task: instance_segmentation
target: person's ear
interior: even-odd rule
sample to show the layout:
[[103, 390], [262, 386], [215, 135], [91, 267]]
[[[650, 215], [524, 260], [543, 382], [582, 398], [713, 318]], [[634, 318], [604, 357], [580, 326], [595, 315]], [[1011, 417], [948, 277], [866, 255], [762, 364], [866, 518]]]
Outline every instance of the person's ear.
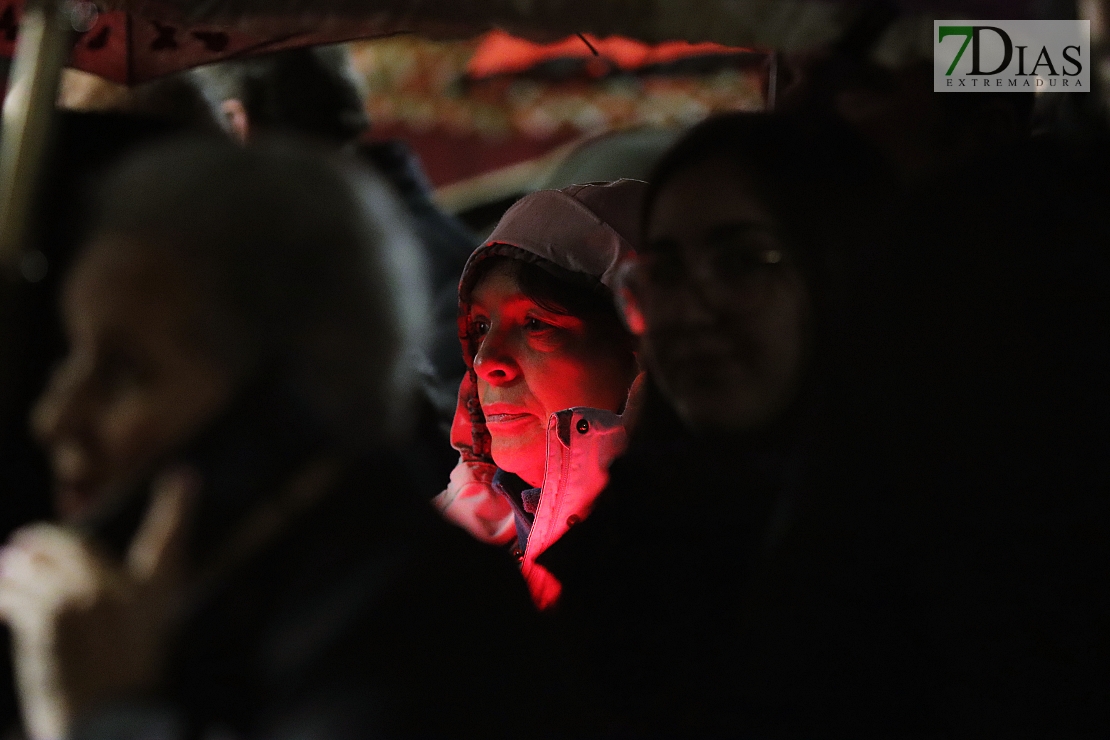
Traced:
[[250, 121], [243, 101], [237, 98], [231, 98], [221, 103], [220, 108], [224, 118], [225, 124], [230, 134], [242, 145], [248, 143], [250, 136]]

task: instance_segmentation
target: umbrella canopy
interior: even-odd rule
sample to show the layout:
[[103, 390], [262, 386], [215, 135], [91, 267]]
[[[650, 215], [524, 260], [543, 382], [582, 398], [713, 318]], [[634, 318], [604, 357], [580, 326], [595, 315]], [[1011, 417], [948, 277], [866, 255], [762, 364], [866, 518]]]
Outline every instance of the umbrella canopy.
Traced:
[[[344, 29], [336, 28], [330, 32], [308, 31], [301, 32], [285, 31], [266, 37], [214, 24], [196, 23], [184, 25], [158, 17], [138, 16], [119, 9], [99, 12], [88, 2], [88, 11], [78, 22], [77, 34], [69, 59], [69, 66], [126, 85], [137, 84], [190, 68], [226, 59], [297, 47], [345, 41], [364, 35], [358, 28]], [[13, 57], [24, 10], [24, 0], [9, 0], [0, 4], [0, 56]]]
[[[531, 40], [552, 42], [583, 31], [599, 37], [624, 36], [620, 41], [600, 41], [623, 68], [625, 57], [646, 53], [636, 42], [656, 44], [686, 41], [790, 51], [824, 46], [839, 37], [853, 22], [866, 4], [828, 0], [699, 0], [695, 5], [683, 0], [594, 0], [569, 4], [563, 0], [327, 0], [106, 0], [97, 3], [75, 45], [68, 65], [123, 84], [136, 84], [189, 68], [230, 58], [296, 47], [409, 32], [436, 39], [473, 37], [499, 27]], [[986, 18], [1032, 17], [1033, 2], [1002, 2], [998, 0], [967, 0], [950, 2], [905, 2], [898, 4], [902, 13], [934, 12]], [[0, 56], [12, 57], [25, 0], [5, 0], [0, 3]], [[665, 53], [684, 55], [688, 50], [668, 47]]]
[[596, 0], [570, 3], [558, 0], [322, 0], [106, 0], [104, 7], [132, 12], [139, 16], [185, 24], [215, 24], [262, 36], [310, 31], [332, 33], [339, 29], [358, 29], [363, 36], [410, 32], [437, 39], [472, 37], [498, 27], [536, 41], [553, 41], [581, 31], [603, 36], [622, 35], [652, 44], [670, 40], [711, 41], [729, 45], [798, 48], [824, 43], [835, 38], [855, 14], [855, 4], [808, 0], [698, 0], [695, 4], [682, 0]]
[[[411, 31], [432, 38], [470, 37], [497, 27], [534, 40], [552, 41], [579, 32], [600, 36], [623, 35], [653, 44], [669, 40], [710, 41], [733, 46], [756, 46], [790, 51], [823, 45], [837, 38], [861, 12], [868, 12], [873, 3], [851, 0], [592, 0], [585, 2], [551, 0], [106, 0], [104, 6], [129, 11], [146, 18], [169, 19], [179, 23], [211, 23], [264, 35], [302, 31], [333, 32], [358, 26], [365, 36]], [[1060, 8], [1042, 0], [903, 0], [890, 4], [905, 14], [929, 13], [937, 17], [1010, 18], [1060, 17]]]

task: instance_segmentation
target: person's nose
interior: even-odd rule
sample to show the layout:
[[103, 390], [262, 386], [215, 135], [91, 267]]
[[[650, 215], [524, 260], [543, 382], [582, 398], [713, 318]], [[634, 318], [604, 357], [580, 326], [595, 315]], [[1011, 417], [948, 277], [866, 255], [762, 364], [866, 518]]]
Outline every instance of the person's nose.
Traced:
[[81, 369], [72, 360], [68, 360], [56, 369], [52, 375], [47, 387], [34, 406], [30, 415], [30, 425], [33, 436], [40, 445], [49, 446], [68, 436], [79, 435], [86, 414], [88, 403], [86, 384]]
[[722, 320], [718, 308], [706, 295], [705, 287], [692, 276], [686, 275], [679, 283], [664, 290], [650, 291], [648, 299], [642, 303], [648, 331], [653, 325], [680, 326], [690, 329], [701, 328], [718, 324]]
[[484, 337], [474, 359], [474, 368], [477, 375], [480, 379], [494, 386], [502, 386], [512, 382], [520, 375], [520, 368], [513, 355], [510, 338], [502, 331], [492, 328], [489, 333]]

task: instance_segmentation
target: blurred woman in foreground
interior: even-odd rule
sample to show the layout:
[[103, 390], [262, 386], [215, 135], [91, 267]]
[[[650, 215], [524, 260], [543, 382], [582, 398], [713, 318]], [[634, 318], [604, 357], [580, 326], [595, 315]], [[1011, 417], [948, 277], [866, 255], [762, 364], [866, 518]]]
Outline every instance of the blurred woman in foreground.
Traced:
[[70, 348], [34, 414], [34, 427], [54, 463], [58, 511], [73, 527], [38, 524], [18, 532], [0, 554], [0, 615], [13, 630], [16, 674], [27, 734], [35, 740], [69, 737], [191, 737], [216, 731], [241, 738], [296, 732], [320, 738], [445, 734], [460, 726], [496, 735], [508, 715], [477, 712], [477, 685], [488, 700], [493, 669], [476, 650], [437, 637], [436, 621], [445, 612], [480, 636], [507, 613], [526, 620], [530, 606], [510, 569], [437, 520], [415, 494], [402, 453], [415, 375], [408, 362], [424, 341], [426, 305], [416, 251], [394, 199], [378, 179], [281, 145], [245, 149], [211, 143], [182, 143], [146, 152], [123, 165], [102, 188], [98, 222], [69, 276], [62, 307]]
[[462, 455], [447, 490], [435, 500], [444, 515], [484, 541], [499, 544], [512, 542], [537, 607], [546, 609], [557, 601], [562, 586], [534, 561], [548, 547], [587, 515], [607, 480], [607, 466], [625, 447], [626, 435], [622, 419], [638, 369], [633, 336], [622, 326], [609, 290], [619, 265], [634, 251], [636, 220], [645, 183], [622, 180], [541, 191], [524, 197], [508, 211], [484, 245], [475, 251], [465, 267], [459, 289], [460, 327], [464, 356], [471, 369], [461, 385], [451, 441]]

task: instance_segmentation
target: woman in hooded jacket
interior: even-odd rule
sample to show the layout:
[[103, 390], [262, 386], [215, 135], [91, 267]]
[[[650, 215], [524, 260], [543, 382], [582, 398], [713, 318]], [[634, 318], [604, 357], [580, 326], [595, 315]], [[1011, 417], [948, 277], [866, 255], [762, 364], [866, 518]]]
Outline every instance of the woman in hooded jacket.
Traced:
[[638, 373], [634, 336], [622, 325], [610, 290], [619, 267], [634, 251], [644, 182], [622, 180], [541, 191], [522, 198], [507, 212], [487, 241], [473, 253], [464, 269], [459, 288], [459, 335], [468, 369], [461, 386], [450, 440], [461, 456], [447, 489], [435, 499], [441, 513], [483, 542], [512, 547], [537, 608], [546, 609], [558, 600], [562, 585], [535, 559], [587, 515], [607, 481], [608, 464], [626, 448], [625, 417]]

